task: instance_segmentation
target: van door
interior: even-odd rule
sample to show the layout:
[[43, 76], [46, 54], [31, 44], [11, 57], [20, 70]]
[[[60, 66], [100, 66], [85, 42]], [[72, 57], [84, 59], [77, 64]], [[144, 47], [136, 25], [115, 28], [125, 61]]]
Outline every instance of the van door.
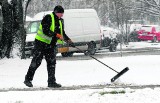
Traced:
[[100, 28], [98, 24], [97, 26], [98, 22], [97, 24], [97, 19], [93, 17], [86, 17], [82, 19], [83, 27], [83, 29], [85, 37], [85, 41], [93, 41], [91, 40], [96, 41], [98, 39], [100, 39], [100, 29], [98, 28]]

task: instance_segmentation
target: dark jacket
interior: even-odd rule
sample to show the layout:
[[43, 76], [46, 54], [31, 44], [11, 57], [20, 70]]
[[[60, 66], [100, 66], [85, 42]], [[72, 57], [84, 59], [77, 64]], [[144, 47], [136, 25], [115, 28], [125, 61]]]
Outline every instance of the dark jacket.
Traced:
[[[58, 39], [56, 36], [57, 32], [58, 33], [60, 34], [60, 30], [59, 19], [54, 12], [52, 12], [54, 16], [55, 20], [55, 29], [53, 33], [50, 29], [50, 27], [52, 23], [52, 19], [50, 15], [51, 14], [46, 15], [42, 20], [41, 22], [43, 31], [44, 34], [49, 36], [53, 38], [52, 39], [51, 44], [46, 44], [45, 42], [45, 44], [42, 42], [38, 40], [35, 40], [35, 44], [36, 44], [40, 45], [38, 44], [46, 45], [48, 47], [55, 47], [56, 44]], [[64, 40], [69, 40], [70, 39], [66, 34], [64, 30], [64, 23], [62, 18], [61, 18], [63, 30], [63, 34]]]

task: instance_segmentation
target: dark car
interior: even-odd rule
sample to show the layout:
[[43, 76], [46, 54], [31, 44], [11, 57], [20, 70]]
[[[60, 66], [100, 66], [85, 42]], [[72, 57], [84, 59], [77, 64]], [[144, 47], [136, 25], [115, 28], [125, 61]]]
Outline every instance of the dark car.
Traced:
[[101, 44], [101, 48], [109, 49], [110, 52], [115, 52], [117, 49], [118, 41], [116, 37], [117, 33], [111, 28], [106, 27], [108, 28], [103, 27], [101, 28], [102, 32], [102, 37]]

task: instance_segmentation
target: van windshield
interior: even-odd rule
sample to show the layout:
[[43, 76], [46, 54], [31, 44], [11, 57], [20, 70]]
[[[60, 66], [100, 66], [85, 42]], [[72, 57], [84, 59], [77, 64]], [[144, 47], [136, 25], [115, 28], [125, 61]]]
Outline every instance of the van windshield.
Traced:
[[33, 22], [32, 22], [28, 25], [27, 30], [26, 29], [27, 34], [37, 33], [40, 23], [40, 21], [35, 21]]

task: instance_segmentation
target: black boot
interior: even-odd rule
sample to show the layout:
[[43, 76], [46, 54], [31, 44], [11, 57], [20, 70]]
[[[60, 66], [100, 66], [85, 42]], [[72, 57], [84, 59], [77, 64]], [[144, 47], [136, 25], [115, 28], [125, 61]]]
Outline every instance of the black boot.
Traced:
[[62, 87], [62, 85], [57, 83], [50, 83], [49, 82], [48, 87], [53, 88], [58, 88]]
[[25, 85], [29, 87], [33, 87], [32, 82], [30, 81], [25, 80], [24, 83]]
[[32, 82], [28, 80], [26, 76], [25, 75], [25, 79], [24, 84], [29, 87], [33, 87], [33, 86]]

